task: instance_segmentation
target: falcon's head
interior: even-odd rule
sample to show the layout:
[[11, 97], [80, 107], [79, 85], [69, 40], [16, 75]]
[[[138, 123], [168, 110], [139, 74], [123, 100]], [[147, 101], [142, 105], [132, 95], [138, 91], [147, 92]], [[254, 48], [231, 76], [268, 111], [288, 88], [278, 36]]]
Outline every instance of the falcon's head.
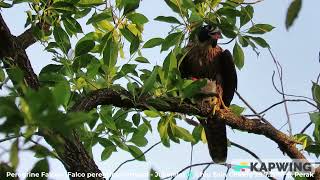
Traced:
[[199, 41], [203, 43], [207, 42], [211, 44], [213, 48], [214, 47], [218, 44], [217, 43], [218, 39], [222, 38], [221, 31], [217, 26], [207, 25], [201, 27], [199, 33], [198, 32], [198, 37]]

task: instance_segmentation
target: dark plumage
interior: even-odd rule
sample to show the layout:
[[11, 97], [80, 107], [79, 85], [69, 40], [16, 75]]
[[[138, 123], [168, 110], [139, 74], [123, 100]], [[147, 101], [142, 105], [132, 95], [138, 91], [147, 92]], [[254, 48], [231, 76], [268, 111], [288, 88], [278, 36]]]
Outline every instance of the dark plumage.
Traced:
[[[224, 50], [220, 47], [217, 44], [218, 39], [221, 38], [221, 31], [216, 27], [208, 25], [201, 27], [194, 40], [190, 40], [188, 45], [186, 48], [188, 53], [187, 54], [180, 64], [179, 69], [183, 78], [202, 79], [206, 78], [209, 80], [206, 87], [202, 88], [201, 93], [209, 94], [213, 92], [221, 96], [223, 101], [226, 106], [229, 106], [234, 95], [237, 85], [237, 77], [235, 67], [231, 53], [227, 50]], [[217, 119], [207, 119], [207, 121], [202, 123], [205, 130], [210, 154], [214, 162], [218, 163], [225, 162], [227, 155], [227, 149], [226, 126], [224, 121]], [[219, 107], [223, 108], [220, 101]], [[203, 99], [199, 101], [205, 100]]]

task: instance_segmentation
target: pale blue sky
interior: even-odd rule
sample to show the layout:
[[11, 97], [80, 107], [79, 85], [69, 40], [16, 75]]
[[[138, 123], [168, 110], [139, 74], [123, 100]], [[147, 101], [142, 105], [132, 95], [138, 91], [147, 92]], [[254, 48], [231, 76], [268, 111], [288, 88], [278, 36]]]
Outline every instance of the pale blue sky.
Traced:
[[[255, 14], [254, 21], [257, 23], [269, 23], [276, 27], [272, 32], [265, 35], [265, 39], [269, 42], [273, 52], [283, 67], [285, 88], [286, 92], [290, 94], [297, 94], [311, 97], [311, 80], [315, 81], [320, 69], [320, 65], [318, 61], [318, 53], [320, 49], [319, 38], [320, 27], [318, 22], [320, 17], [318, 9], [320, 6], [320, 1], [304, 1], [301, 13], [298, 19], [292, 28], [287, 32], [284, 25], [286, 10], [291, 0], [267, 0], [255, 6]], [[238, 71], [238, 91], [257, 111], [261, 111], [270, 105], [281, 100], [281, 96], [272, 88], [271, 76], [275, 67], [269, 53], [266, 49], [261, 49], [259, 58], [249, 47], [245, 51], [245, 67], [240, 71]], [[170, 150], [160, 145], [149, 152], [146, 156], [147, 162], [131, 162], [123, 166], [119, 172], [126, 173], [130, 172], [135, 173], [149, 173], [150, 166], [163, 173], [169, 172], [173, 173], [178, 171], [189, 164], [190, 158], [190, 144], [183, 142], [176, 144], [172, 142]], [[228, 138], [233, 141], [242, 145], [252, 150], [263, 159], [278, 158], [283, 158], [282, 152], [280, 152], [276, 144], [263, 136], [259, 136], [242, 132], [228, 128]], [[153, 21], [156, 16], [163, 15], [170, 15], [170, 11], [163, 1], [159, 0], [143, 0], [138, 11], [145, 13], [151, 22], [145, 25], [144, 40], [148, 40], [152, 37], [165, 37], [170, 28], [167, 23], [161, 23]], [[17, 35], [23, 32], [24, 21], [26, 16], [24, 12], [27, 7], [19, 5], [11, 9], [3, 9], [2, 13], [13, 34]], [[122, 162], [133, 157], [129, 154], [120, 150], [107, 160], [102, 162], [100, 159], [101, 148], [97, 147], [94, 149], [95, 159], [102, 172], [106, 173], [111, 172]], [[36, 73], [40, 72], [41, 68], [47, 64], [52, 62], [49, 55], [43, 51], [43, 47], [36, 43], [27, 50], [28, 54]], [[267, 113], [266, 117], [276, 128], [280, 128], [286, 121], [283, 106], [279, 106]], [[206, 162], [211, 161], [206, 144], [199, 143], [194, 148], [193, 159], [195, 163]], [[298, 132], [309, 122], [308, 115], [304, 114], [291, 116], [294, 134]], [[20, 153], [21, 163], [18, 172], [27, 172], [35, 161], [32, 154], [28, 153]], [[166, 53], [159, 55], [159, 49], [143, 50], [144, 55], [150, 60], [153, 65], [162, 63]], [[231, 146], [228, 153], [228, 161], [235, 159], [242, 159], [251, 158], [251, 156]], [[289, 104], [289, 109], [290, 113], [309, 111], [313, 109], [306, 105], [301, 103]], [[153, 134], [148, 134], [149, 144], [146, 149], [159, 140], [159, 136], [156, 129], [157, 120], [151, 121], [154, 126]], [[66, 172], [60, 162], [56, 160], [50, 160], [50, 169], [52, 173]], [[226, 172], [224, 167], [211, 166], [207, 171]], [[236, 97], [232, 102], [244, 106], [242, 102]], [[199, 173], [203, 168], [194, 168], [194, 173]], [[233, 44], [221, 47], [232, 50]], [[182, 121], [179, 124], [187, 128], [191, 127]], [[287, 125], [282, 130], [288, 130]], [[116, 179], [128, 179], [126, 178], [113, 178]], [[67, 177], [58, 179], [69, 179]]]

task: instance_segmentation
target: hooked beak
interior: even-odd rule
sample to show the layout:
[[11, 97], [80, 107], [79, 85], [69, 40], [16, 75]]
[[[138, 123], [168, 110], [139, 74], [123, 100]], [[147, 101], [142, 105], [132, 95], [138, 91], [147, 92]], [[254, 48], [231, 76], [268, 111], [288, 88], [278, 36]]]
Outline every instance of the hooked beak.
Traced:
[[222, 34], [221, 31], [218, 27], [211, 32], [209, 34], [211, 38], [217, 40], [222, 38]]

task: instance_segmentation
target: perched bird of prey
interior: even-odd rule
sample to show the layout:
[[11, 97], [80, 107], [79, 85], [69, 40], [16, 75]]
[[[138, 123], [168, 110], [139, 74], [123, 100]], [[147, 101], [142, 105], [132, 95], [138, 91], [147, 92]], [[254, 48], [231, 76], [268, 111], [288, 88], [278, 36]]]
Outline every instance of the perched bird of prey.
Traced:
[[[230, 51], [224, 50], [216, 44], [221, 37], [221, 32], [219, 28], [211, 25], [206, 25], [201, 27], [192, 40], [189, 40], [188, 46], [186, 47], [187, 53], [180, 64], [179, 69], [182, 77], [195, 80], [202, 79], [207, 79], [207, 85], [201, 89], [200, 94], [208, 95], [206, 96], [196, 100], [201, 103], [208, 103], [213, 106], [213, 111], [223, 108], [227, 108], [230, 104], [237, 86], [237, 78], [235, 66]], [[205, 121], [201, 121], [205, 131], [210, 155], [215, 163], [222, 163], [226, 161], [227, 155], [227, 147], [226, 126], [225, 122], [212, 116]]]

